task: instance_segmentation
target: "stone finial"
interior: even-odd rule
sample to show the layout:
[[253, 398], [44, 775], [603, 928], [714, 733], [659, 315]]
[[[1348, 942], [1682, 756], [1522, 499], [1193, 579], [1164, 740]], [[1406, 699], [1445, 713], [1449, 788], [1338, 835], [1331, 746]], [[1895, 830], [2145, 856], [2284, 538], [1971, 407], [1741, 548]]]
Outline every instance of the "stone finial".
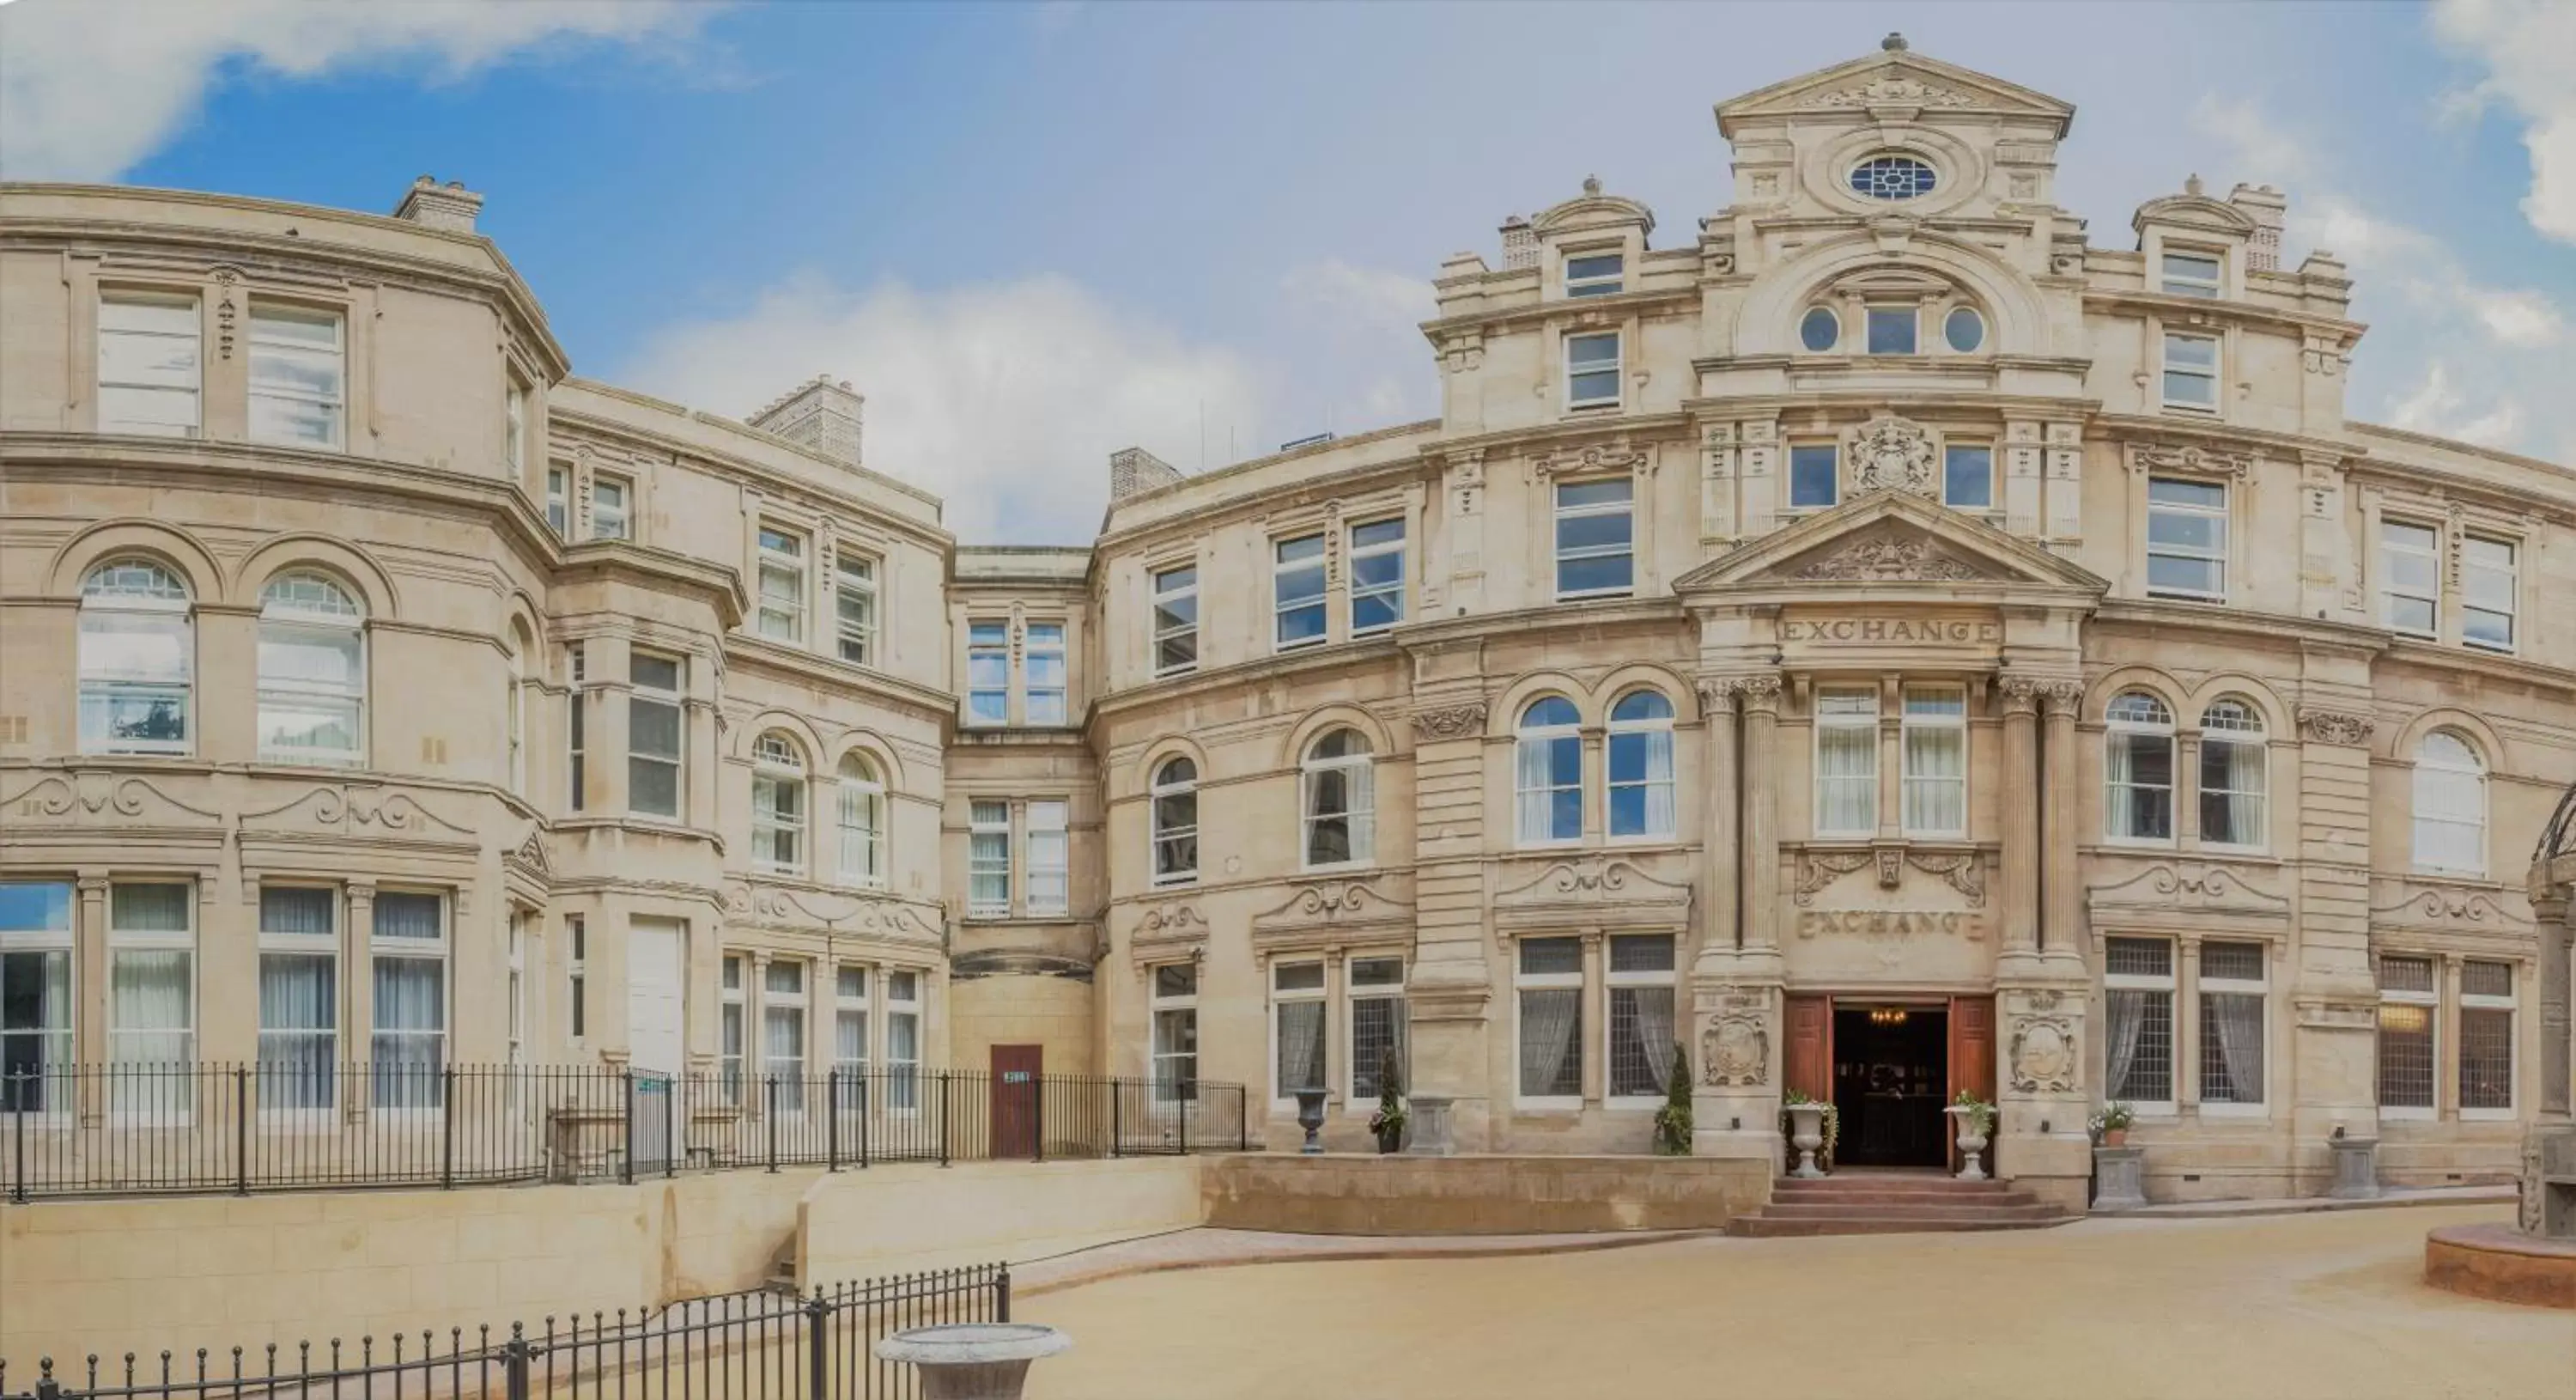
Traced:
[[847, 381], [819, 374], [750, 416], [746, 421], [752, 427], [773, 433], [845, 466], [860, 467], [864, 400]]
[[1111, 498], [1113, 502], [1183, 480], [1183, 472], [1139, 447], [1131, 447], [1113, 453], [1110, 458], [1111, 476]]
[[1582, 188], [1586, 196], [1599, 196], [1602, 191], [1602, 183], [1596, 175], [1587, 175], [1583, 182]]
[[2204, 184], [2201, 177], [2196, 173], [2191, 173], [2186, 180], [2184, 189], [2187, 196], [2200, 197], [2204, 195]]
[[418, 176], [393, 213], [394, 218], [434, 228], [473, 234], [484, 197], [454, 180], [441, 185], [432, 175]]
[[1881, 50], [1889, 52], [1906, 52], [1910, 45], [1901, 32], [1890, 31], [1881, 41]]

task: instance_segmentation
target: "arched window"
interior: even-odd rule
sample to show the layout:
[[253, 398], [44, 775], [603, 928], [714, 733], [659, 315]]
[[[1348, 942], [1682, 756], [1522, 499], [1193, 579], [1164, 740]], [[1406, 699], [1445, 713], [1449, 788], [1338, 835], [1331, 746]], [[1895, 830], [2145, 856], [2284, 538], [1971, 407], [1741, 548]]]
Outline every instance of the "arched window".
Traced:
[[1675, 834], [1673, 725], [1674, 711], [1669, 701], [1657, 691], [1641, 689], [1622, 696], [1611, 707], [1607, 744], [1608, 834], [1613, 837], [1670, 837]]
[[840, 839], [838, 871], [843, 884], [881, 889], [886, 884], [886, 791], [876, 766], [865, 754], [854, 752], [843, 757], [838, 770], [838, 796]]
[[2107, 708], [2105, 741], [2106, 831], [2114, 839], [2169, 841], [2173, 835], [2174, 724], [2171, 711], [2158, 697], [2134, 690], [2117, 696]]
[[1853, 192], [1869, 199], [1892, 201], [1908, 200], [1931, 192], [1937, 184], [1937, 173], [1931, 165], [1913, 156], [1889, 153], [1871, 157], [1853, 168], [1848, 178]]
[[1531, 702], [1522, 712], [1518, 722], [1516, 749], [1517, 835], [1520, 845], [1578, 841], [1582, 835], [1581, 748], [1578, 711], [1567, 698], [1547, 695]]
[[2265, 732], [2261, 716], [2247, 700], [2229, 696], [2212, 703], [2201, 715], [2202, 736], [2199, 767], [2201, 840], [2205, 844], [2255, 848], [2266, 845], [2268, 772]]
[[1354, 729], [1337, 728], [1316, 739], [1307, 749], [1301, 764], [1302, 851], [1306, 867], [1329, 866], [1373, 860], [1373, 755], [1367, 739]]
[[805, 798], [806, 768], [799, 748], [785, 736], [772, 731], [757, 737], [753, 749], [752, 808], [752, 851], [755, 868], [768, 873], [802, 874], [804, 867], [807, 804]]
[[149, 560], [129, 558], [99, 565], [84, 579], [78, 645], [80, 747], [84, 753], [189, 753], [193, 643], [189, 591], [171, 571]]
[[1186, 757], [1173, 757], [1156, 768], [1149, 788], [1152, 858], [1152, 883], [1159, 886], [1194, 882], [1198, 872], [1198, 775], [1194, 762]]
[[2476, 749], [2466, 737], [2452, 730], [2436, 730], [2424, 736], [2417, 755], [2413, 789], [2414, 863], [2420, 868], [2471, 874], [2484, 874], [2486, 862], [2486, 767]]
[[355, 764], [363, 761], [365, 688], [364, 609], [347, 589], [328, 576], [309, 570], [275, 576], [263, 589], [258, 648], [257, 732], [260, 757], [265, 761], [307, 764]]

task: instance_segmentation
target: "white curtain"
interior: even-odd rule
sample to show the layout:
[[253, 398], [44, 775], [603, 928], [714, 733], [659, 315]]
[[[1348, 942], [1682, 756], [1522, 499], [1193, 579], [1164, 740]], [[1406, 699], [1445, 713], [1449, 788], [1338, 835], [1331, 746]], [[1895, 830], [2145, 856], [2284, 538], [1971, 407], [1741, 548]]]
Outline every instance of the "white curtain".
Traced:
[[2136, 1052], [2145, 1017], [2146, 991], [2113, 989], [2108, 992], [2106, 998], [2108, 1016], [2105, 1084], [2108, 1097], [2119, 1096]]
[[388, 892], [379, 894], [375, 901], [374, 933], [376, 937], [427, 940], [437, 940], [441, 935], [442, 900], [436, 895]]
[[192, 1059], [190, 1027], [191, 952], [179, 949], [119, 949], [113, 955], [111, 1005], [113, 1060], [124, 1063], [179, 1064]]
[[1635, 991], [1636, 1028], [1645, 1061], [1657, 1093], [1668, 1092], [1677, 1046], [1673, 1036], [1674, 994], [1671, 988], [1640, 988]]
[[1872, 831], [1876, 824], [1875, 802], [1877, 790], [1877, 731], [1873, 726], [1826, 726], [1819, 731], [1817, 754], [1820, 780], [1817, 830], [1847, 833]]
[[2217, 1034], [2233, 1096], [2231, 1102], [2258, 1103], [2265, 1101], [2263, 1026], [2264, 998], [2257, 993], [2212, 993], [2203, 999]]
[[1528, 989], [1521, 993], [1521, 1092], [1529, 1096], [1580, 1094], [1579, 1068], [1572, 1076], [1564, 1073], [1576, 1048], [1579, 1031], [1581, 992], [1573, 988]]
[[802, 1074], [803, 1046], [803, 1016], [800, 1008], [772, 1006], [764, 1010], [764, 1072], [792, 1079]]
[[1324, 1089], [1324, 1033], [1325, 1007], [1321, 1001], [1280, 1002], [1275, 1008], [1278, 1019], [1278, 1093], [1284, 1097], [1303, 1089]]
[[327, 935], [334, 931], [337, 896], [333, 890], [317, 887], [262, 887], [260, 927], [264, 933]]
[[1518, 840], [1524, 843], [1551, 840], [1550, 739], [1523, 737], [1516, 745], [1516, 784], [1518, 795]]
[[441, 1092], [438, 1072], [444, 1061], [444, 963], [436, 958], [378, 956], [373, 965], [375, 1035], [373, 1040], [374, 1102], [379, 1108], [425, 1108], [439, 1105]]
[[262, 1106], [276, 1108], [323, 1107], [331, 1103], [336, 1041], [335, 968], [331, 955], [263, 954], [260, 966], [260, 1097]]
[[1343, 769], [1348, 781], [1350, 846], [1349, 858], [1362, 861], [1374, 859], [1374, 762], [1360, 762]]
[[2203, 838], [2231, 844], [2259, 844], [2263, 838], [2263, 808], [2267, 777], [2264, 746], [2209, 737], [2203, 740]]
[[1677, 829], [1674, 802], [1674, 763], [1673, 734], [1668, 730], [1650, 730], [1641, 735], [1645, 748], [1644, 822], [1646, 834], [1671, 835]]
[[1909, 832], [1954, 832], [1965, 830], [1964, 793], [1965, 730], [1945, 727], [1916, 727], [1905, 730], [1904, 826]]
[[863, 787], [845, 776], [840, 788], [840, 813], [841, 835], [840, 870], [845, 882], [871, 884], [882, 882], [879, 838], [881, 793], [873, 787]]

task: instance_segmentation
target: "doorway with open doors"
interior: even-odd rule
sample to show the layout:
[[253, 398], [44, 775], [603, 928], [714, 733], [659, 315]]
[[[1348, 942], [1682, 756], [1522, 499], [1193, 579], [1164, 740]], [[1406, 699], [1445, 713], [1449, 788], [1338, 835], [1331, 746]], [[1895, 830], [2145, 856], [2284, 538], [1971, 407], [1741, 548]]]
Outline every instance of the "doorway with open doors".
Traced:
[[1952, 1121], [1943, 1112], [1962, 1090], [1991, 1101], [1994, 1095], [1993, 999], [1989, 996], [1795, 994], [1788, 998], [1786, 1087], [1835, 1105], [1839, 1129], [1833, 1155], [1835, 1167], [1953, 1169], [1958, 1165]]

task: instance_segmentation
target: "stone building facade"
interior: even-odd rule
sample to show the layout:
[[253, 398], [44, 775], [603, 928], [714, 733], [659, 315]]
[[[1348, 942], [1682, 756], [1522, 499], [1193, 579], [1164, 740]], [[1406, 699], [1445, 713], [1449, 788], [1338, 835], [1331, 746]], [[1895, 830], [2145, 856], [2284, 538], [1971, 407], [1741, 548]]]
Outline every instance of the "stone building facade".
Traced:
[[1835, 1100], [1848, 1160], [1943, 1161], [1939, 1106], [1963, 1089], [1999, 1101], [1998, 1170], [2080, 1201], [2092, 1111], [2132, 1103], [2155, 1197], [2316, 1193], [2336, 1134], [2378, 1137], [2383, 1177], [2428, 1185], [2511, 1173], [2527, 1122], [2567, 1108], [2565, 891], [2524, 884], [2533, 845], [2576, 762], [2574, 472], [2346, 419], [2351, 280], [2328, 252], [2280, 266], [2283, 197], [2260, 186], [2151, 199], [2113, 247], [2052, 199], [2069, 105], [1891, 45], [1718, 106], [1734, 186], [1680, 247], [1653, 246], [1653, 212], [1594, 184], [1440, 267], [1428, 339], [1441, 417], [1187, 476], [1137, 449], [1112, 460], [1113, 503], [1087, 549], [960, 547], [930, 497], [860, 466], [861, 402], [822, 378], [739, 424], [571, 377], [535, 302], [452, 187], [420, 185], [393, 219], [212, 197], [69, 186], [2, 189], [0, 811], [12, 1052], [98, 1060], [182, 1042], [125, 1027], [118, 959], [188, 949], [187, 1054], [247, 1060], [292, 1037], [328, 978], [347, 1057], [418, 1029], [417, 956], [444, 957], [443, 1056], [745, 1067], [918, 1059], [1244, 1083], [1282, 1145], [1299, 1087], [1328, 1091], [1327, 1142], [1358, 1147], [1389, 1052], [1470, 1151], [1641, 1152], [1674, 1073], [1689, 1075], [1701, 1154], [1773, 1156], [1785, 1093]]

